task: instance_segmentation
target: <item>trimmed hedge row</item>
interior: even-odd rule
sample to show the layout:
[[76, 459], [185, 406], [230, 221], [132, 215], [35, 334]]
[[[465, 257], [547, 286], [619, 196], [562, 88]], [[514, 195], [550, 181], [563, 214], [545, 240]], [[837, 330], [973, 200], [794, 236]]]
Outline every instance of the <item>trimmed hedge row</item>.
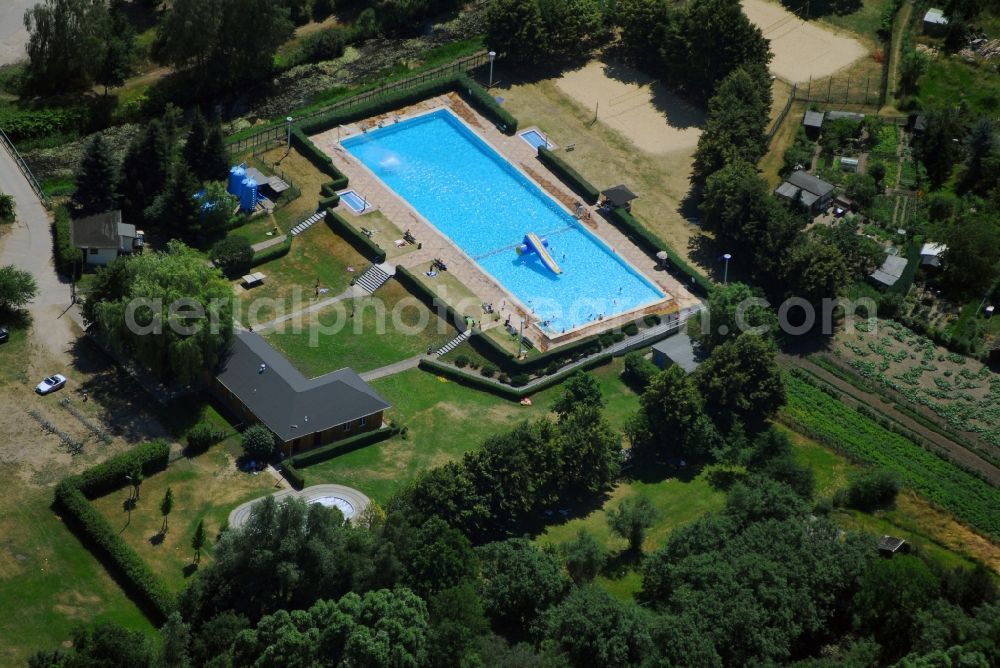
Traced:
[[99, 557], [105, 557], [148, 606], [156, 624], [164, 621], [175, 608], [175, 598], [148, 566], [90, 502], [89, 498], [124, 486], [127, 482], [125, 476], [136, 467], [140, 467], [147, 475], [166, 467], [169, 455], [169, 445], [163, 441], [146, 443], [77, 475], [65, 479], [56, 486], [55, 503], [65, 514], [67, 520], [78, 529], [97, 551]]
[[441, 375], [468, 387], [489, 392], [506, 399], [517, 401], [527, 395], [545, 390], [561, 382], [578, 370], [589, 370], [609, 363], [613, 358], [611, 352], [598, 356], [579, 367], [571, 369], [565, 369], [555, 374], [548, 376], [529, 387], [514, 387], [486, 377], [479, 374], [469, 373], [451, 365], [427, 358], [420, 359], [419, 368], [432, 373]]
[[282, 464], [286, 477], [292, 486], [301, 490], [305, 485], [305, 476], [299, 469], [360, 449], [387, 439], [401, 432], [399, 427], [387, 427], [371, 432], [367, 432], [314, 449], [302, 454], [293, 456], [285, 460]]
[[291, 135], [291, 143], [303, 156], [321, 172], [331, 177], [332, 181], [323, 185], [329, 185], [332, 191], [344, 189], [348, 183], [348, 177], [339, 171], [333, 164], [332, 159], [315, 145], [301, 128], [293, 128]]
[[330, 229], [341, 236], [364, 257], [377, 264], [384, 262], [386, 258], [386, 251], [379, 246], [371, 239], [349, 224], [339, 214], [328, 208], [325, 215], [325, 221]]
[[431, 289], [418, 279], [405, 267], [400, 266], [396, 268], [395, 278], [403, 287], [422, 302], [434, 313], [440, 315], [443, 308], [445, 319], [453, 324], [461, 333], [468, 329], [464, 316], [456, 311], [449, 305], [438, 297]]
[[303, 489], [305, 485], [305, 478], [301, 472], [289, 462], [282, 463], [282, 471], [287, 481], [297, 490]]
[[267, 248], [259, 252], [255, 252], [250, 265], [251, 267], [255, 267], [287, 255], [291, 249], [293, 237], [289, 234], [284, 242]]
[[55, 264], [58, 272], [65, 275], [71, 275], [75, 271], [78, 278], [82, 270], [83, 258], [83, 252], [72, 245], [71, 236], [71, 219], [68, 209], [63, 205], [56, 208], [54, 228], [54, 250]]
[[595, 204], [599, 199], [600, 191], [550, 149], [539, 146], [538, 151], [538, 159], [545, 165], [588, 204]]
[[473, 80], [468, 75], [462, 74], [457, 77], [458, 92], [463, 98], [467, 102], [485, 116], [491, 119], [504, 134], [513, 135], [518, 129], [518, 120], [498, 103], [492, 95]]
[[713, 289], [713, 285], [708, 279], [693, 268], [667, 244], [647, 229], [625, 209], [617, 206], [606, 215], [607, 220], [633, 242], [648, 253], [653, 256], [660, 251], [666, 251], [671, 265], [671, 269], [681, 274], [688, 279], [686, 287], [703, 297], [707, 296]]
[[124, 487], [128, 483], [126, 476], [137, 468], [141, 468], [144, 475], [151, 475], [166, 468], [169, 459], [170, 445], [163, 441], [151, 441], [139, 445], [127, 451], [66, 480], [71, 483], [89, 498], [94, 498]]

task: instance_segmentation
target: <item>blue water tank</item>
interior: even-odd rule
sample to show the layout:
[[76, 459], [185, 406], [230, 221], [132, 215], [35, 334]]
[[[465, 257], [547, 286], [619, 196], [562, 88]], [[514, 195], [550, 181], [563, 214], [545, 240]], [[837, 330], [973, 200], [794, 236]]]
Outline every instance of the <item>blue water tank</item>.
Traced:
[[238, 195], [240, 202], [241, 209], [247, 212], [251, 212], [255, 209], [257, 201], [257, 184], [255, 180], [246, 176], [241, 183], [240, 191]]
[[231, 194], [239, 197], [241, 189], [241, 185], [246, 176], [246, 168], [245, 163], [232, 167], [230, 170], [227, 191]]

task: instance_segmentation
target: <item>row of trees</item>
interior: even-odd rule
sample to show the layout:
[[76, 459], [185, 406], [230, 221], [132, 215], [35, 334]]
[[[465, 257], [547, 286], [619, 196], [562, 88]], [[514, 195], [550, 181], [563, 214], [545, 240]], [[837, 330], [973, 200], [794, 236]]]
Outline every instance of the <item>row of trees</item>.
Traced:
[[[121, 208], [127, 221], [141, 224], [165, 236], [194, 241], [218, 236], [228, 224], [236, 204], [235, 198], [227, 194], [224, 184], [217, 182], [228, 177], [229, 160], [219, 120], [208, 123], [197, 109], [182, 145], [179, 112], [171, 107], [163, 118], [152, 120], [130, 144], [120, 165], [100, 132], [87, 145], [76, 178], [76, 187], [72, 200], [76, 215], [83, 216]], [[200, 200], [194, 198], [207, 181], [205, 194]]]
[[583, 55], [610, 35], [606, 14], [607, 8], [596, 0], [498, 0], [491, 7], [487, 17], [486, 42], [490, 47], [504, 54], [512, 65], [541, 63], [553, 58], [569, 58]]

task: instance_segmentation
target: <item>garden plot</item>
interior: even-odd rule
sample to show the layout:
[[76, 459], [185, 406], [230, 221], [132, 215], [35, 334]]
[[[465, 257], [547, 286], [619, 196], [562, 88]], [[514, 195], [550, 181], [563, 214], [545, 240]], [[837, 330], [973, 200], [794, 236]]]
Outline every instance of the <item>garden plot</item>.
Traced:
[[1000, 375], [994, 374], [983, 364], [937, 346], [930, 340], [893, 321], [872, 321], [858, 320], [855, 333], [842, 332], [835, 338], [834, 353], [846, 361], [859, 375], [893, 389], [914, 403], [925, 405], [947, 421], [954, 428], [979, 434], [985, 442], [1000, 447]]

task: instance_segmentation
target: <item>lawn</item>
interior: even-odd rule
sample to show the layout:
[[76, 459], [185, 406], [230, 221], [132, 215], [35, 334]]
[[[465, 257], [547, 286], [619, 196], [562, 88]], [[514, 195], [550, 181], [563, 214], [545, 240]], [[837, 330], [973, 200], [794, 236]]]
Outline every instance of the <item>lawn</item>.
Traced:
[[[193, 552], [190, 546], [192, 536], [199, 520], [203, 519], [210, 546], [223, 526], [230, 511], [239, 504], [274, 491], [275, 480], [269, 474], [251, 475], [237, 470], [235, 461], [240, 452], [237, 437], [232, 437], [226, 442], [212, 447], [208, 452], [192, 458], [182, 458], [174, 462], [164, 471], [146, 479], [140, 487], [140, 500], [130, 515], [123, 504], [129, 495], [129, 488], [122, 489], [93, 501], [93, 505], [108, 519], [112, 526], [121, 528], [121, 536], [152, 568], [172, 591], [181, 590], [191, 572]], [[160, 503], [168, 486], [172, 489], [174, 504], [169, 519], [169, 529], [161, 541], [160, 531], [162, 522]], [[201, 556], [203, 566], [211, 562], [210, 549]]]
[[263, 153], [259, 159], [269, 173], [276, 174], [299, 191], [299, 196], [287, 204], [275, 210], [274, 217], [280, 228], [288, 230], [315, 212], [321, 195], [320, 190], [321, 185], [331, 180], [329, 176], [321, 172], [295, 149], [287, 151], [286, 147], [282, 146]]
[[54, 649], [69, 640], [72, 629], [80, 623], [113, 622], [130, 629], [152, 632], [151, 624], [108, 574], [103, 566], [66, 527], [50, 507], [52, 499], [51, 489], [34, 487], [20, 482], [16, 475], [8, 475], [5, 492], [0, 499], [0, 563], [4, 564], [0, 577], [0, 610], [6, 611], [0, 618], [0, 666], [25, 665], [29, 655], [40, 649]]
[[[263, 285], [247, 290], [236, 286], [242, 310], [238, 317], [244, 324], [266, 322], [283, 313], [290, 313], [306, 307], [317, 299], [325, 299], [339, 294], [348, 288], [351, 280], [367, 267], [366, 260], [341, 237], [333, 232], [321, 221], [296, 237], [288, 254], [253, 269], [267, 275]], [[327, 292], [316, 296], [316, 283]]]
[[917, 96], [922, 108], [927, 109], [937, 105], [953, 105], [964, 103], [968, 106], [971, 114], [994, 116], [1000, 106], [1000, 75], [987, 68], [965, 63], [959, 56], [950, 56], [940, 55], [928, 62], [926, 73], [919, 79]]
[[373, 295], [339, 302], [304, 317], [300, 327], [288, 324], [282, 329], [265, 335], [269, 342], [284, 353], [307, 377], [314, 377], [347, 366], [359, 372], [371, 370], [426, 353], [429, 347], [438, 348], [454, 337], [457, 331], [408, 292], [396, 281], [390, 280]]
[[865, 0], [860, 8], [850, 13], [842, 14], [837, 13], [838, 3], [830, 2], [809, 2], [803, 0], [798, 7], [794, 4], [784, 3], [789, 10], [797, 10], [802, 6], [809, 5], [810, 16], [837, 29], [849, 31], [871, 48], [876, 48], [880, 45], [876, 34], [881, 25], [881, 18], [883, 9], [890, 4], [891, 0]]
[[[357, 488], [380, 503], [385, 503], [394, 492], [414, 479], [420, 472], [458, 458], [467, 451], [477, 449], [486, 437], [510, 429], [517, 421], [548, 416], [550, 407], [562, 391], [559, 385], [533, 396], [533, 406], [527, 407], [487, 393], [468, 388], [420, 370], [412, 370], [372, 382], [372, 386], [394, 407], [385, 416], [408, 428], [406, 438], [398, 436], [383, 442], [303, 469], [308, 485], [324, 482], [346, 484]], [[608, 405], [605, 414], [613, 428], [620, 429], [628, 416], [638, 405], [636, 395], [621, 382], [622, 360], [617, 360], [591, 372], [598, 381]]]

